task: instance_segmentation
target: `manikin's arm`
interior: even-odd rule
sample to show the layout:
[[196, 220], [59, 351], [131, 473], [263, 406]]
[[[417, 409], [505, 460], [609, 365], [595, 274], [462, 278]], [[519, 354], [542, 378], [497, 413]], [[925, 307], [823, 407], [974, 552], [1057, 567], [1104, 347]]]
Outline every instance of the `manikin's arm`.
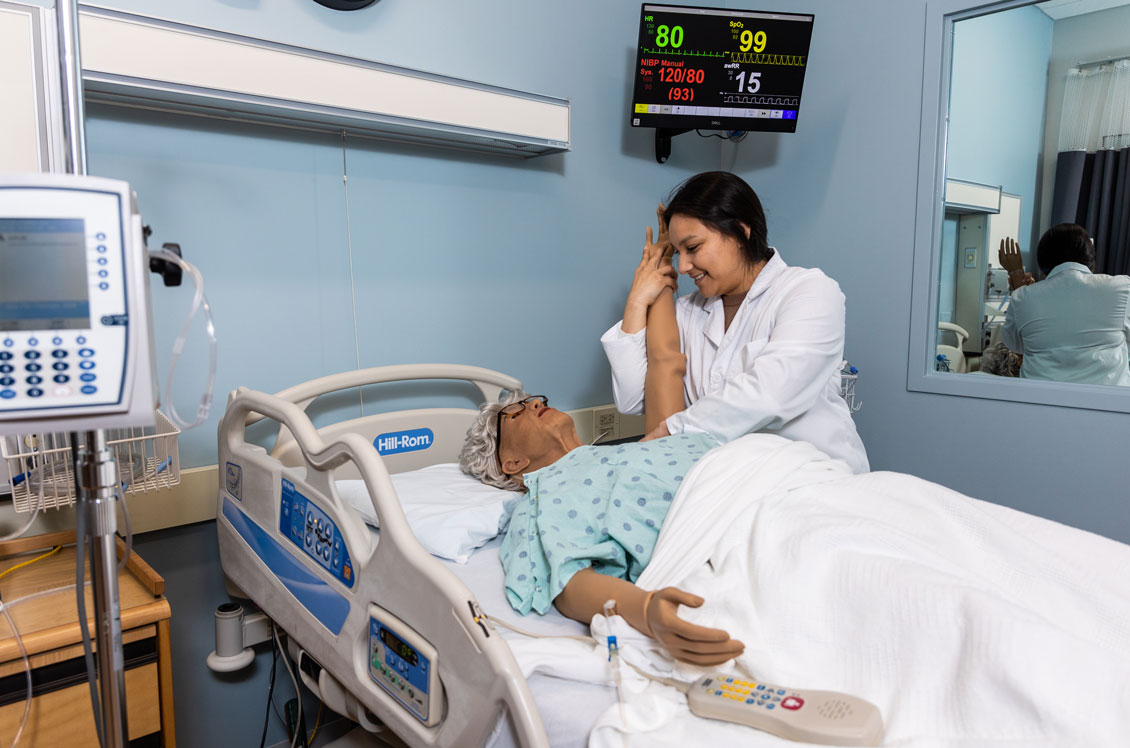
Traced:
[[615, 599], [617, 612], [634, 628], [656, 639], [678, 660], [702, 666], [717, 665], [741, 654], [745, 644], [730, 638], [726, 631], [698, 626], [677, 617], [678, 606], [700, 607], [703, 603], [702, 598], [672, 587], [649, 592], [626, 580], [601, 574], [589, 568], [576, 572], [553, 603], [563, 615], [585, 623], [590, 622], [593, 616], [601, 612], [606, 601]]
[[[645, 334], [647, 365], [644, 387], [645, 409], [645, 434], [650, 434], [671, 415], [685, 409], [683, 378], [686, 370], [686, 358], [681, 349], [675, 309], [674, 281], [664, 287], [646, 309], [646, 325]], [[643, 264], [652, 266], [666, 278], [673, 281], [676, 274], [671, 262], [675, 248], [669, 243], [667, 223], [664, 219], [664, 207], [661, 203], [657, 209], [658, 235], [652, 244], [649, 226]], [[626, 308], [625, 321], [629, 317]]]
[[[739, 655], [744, 649], [743, 643], [731, 639], [726, 631], [698, 626], [677, 617], [679, 604], [697, 608], [703, 604], [702, 598], [672, 587], [647, 591], [626, 580], [598, 573], [589, 568], [575, 573], [553, 603], [563, 615], [585, 623], [601, 612], [606, 601], [615, 599], [617, 612], [634, 628], [660, 642], [677, 659], [701, 666], [717, 665]], [[683, 378], [685, 370], [685, 357], [680, 350], [680, 341], [675, 312], [673, 272], [661, 270], [664, 265], [669, 269], [672, 249], [669, 243], [661, 205], [659, 209], [659, 238], [652, 244], [650, 227], [638, 277], [643, 273], [671, 280], [646, 307], [646, 329], [647, 371], [645, 379], [645, 428], [649, 434], [669, 416], [684, 409]], [[638, 309], [633, 310], [630, 297], [623, 324], [642, 326]]]
[[[680, 338], [676, 319], [674, 293], [671, 289], [664, 289], [648, 310], [645, 335], [648, 367], [645, 376], [645, 434], [651, 435], [670, 416], [685, 409], [684, 380], [687, 359], [680, 349]], [[668, 262], [671, 255], [667, 254], [663, 261]]]

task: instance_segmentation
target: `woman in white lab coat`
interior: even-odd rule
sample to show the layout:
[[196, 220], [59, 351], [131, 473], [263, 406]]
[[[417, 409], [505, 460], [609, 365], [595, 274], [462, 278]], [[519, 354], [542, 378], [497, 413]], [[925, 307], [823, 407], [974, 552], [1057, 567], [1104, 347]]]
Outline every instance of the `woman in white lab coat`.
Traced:
[[[726, 172], [709, 172], [687, 179], [660, 214], [659, 235], [653, 244], [651, 229], [625, 305], [624, 317], [600, 338], [612, 368], [614, 396], [618, 409], [626, 413], [642, 412], [645, 378], [656, 376], [682, 376], [685, 401], [666, 408], [644, 439], [685, 432], [706, 432], [725, 442], [757, 430], [811, 443], [859, 473], [869, 470], [866, 453], [847, 406], [839, 394], [844, 341], [845, 299], [837, 283], [818, 270], [787, 266], [778, 251], [768, 245], [765, 215], [754, 190], [740, 178]], [[697, 291], [674, 301], [676, 270], [667, 258], [678, 251], [677, 271], [694, 279]], [[675, 353], [669, 366], [648, 371], [648, 347], [654, 361], [661, 360], [664, 348], [674, 352], [676, 327], [684, 358]], [[673, 305], [675, 325], [669, 324]]]

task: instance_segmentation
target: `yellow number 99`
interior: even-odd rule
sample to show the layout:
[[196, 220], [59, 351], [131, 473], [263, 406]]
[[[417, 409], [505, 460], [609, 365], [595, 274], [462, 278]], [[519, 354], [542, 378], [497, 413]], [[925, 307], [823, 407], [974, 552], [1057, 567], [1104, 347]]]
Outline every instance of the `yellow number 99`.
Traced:
[[742, 31], [740, 35], [740, 51], [745, 52], [749, 51], [753, 42], [753, 33], [748, 29]]
[[[760, 53], [764, 51], [767, 43], [767, 34], [763, 31], [758, 31], [753, 36], [754, 45], [753, 46], [755, 52]], [[748, 46], [744, 49], [748, 50]]]

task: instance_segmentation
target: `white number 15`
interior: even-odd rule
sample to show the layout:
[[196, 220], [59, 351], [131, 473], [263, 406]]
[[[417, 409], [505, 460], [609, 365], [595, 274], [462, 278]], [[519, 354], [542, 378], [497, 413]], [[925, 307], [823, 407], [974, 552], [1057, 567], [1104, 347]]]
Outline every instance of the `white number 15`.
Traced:
[[748, 88], [746, 88], [746, 71], [741, 71], [738, 76], [738, 89], [740, 93], [744, 88], [750, 93], [757, 93], [760, 87], [760, 80], [761, 72], [753, 72], [749, 73], [749, 77]]

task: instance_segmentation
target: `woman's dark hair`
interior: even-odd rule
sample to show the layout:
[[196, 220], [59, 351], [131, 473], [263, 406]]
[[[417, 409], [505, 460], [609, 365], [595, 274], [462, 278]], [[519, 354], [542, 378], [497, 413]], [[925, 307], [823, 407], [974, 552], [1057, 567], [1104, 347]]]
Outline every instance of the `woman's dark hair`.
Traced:
[[1038, 244], [1036, 252], [1036, 261], [1041, 271], [1045, 276], [1057, 266], [1066, 262], [1073, 262], [1085, 265], [1093, 271], [1095, 258], [1093, 245], [1089, 234], [1083, 226], [1067, 223], [1055, 225], [1044, 233]]
[[[741, 248], [743, 257], [750, 265], [769, 260], [774, 254], [768, 244], [766, 218], [760, 201], [753, 189], [741, 178], [729, 172], [716, 171], [698, 174], [682, 183], [668, 200], [664, 217], [668, 224], [674, 215], [683, 215], [695, 218], [711, 228], [736, 240]], [[747, 225], [750, 230], [747, 238], [745, 231]]]

